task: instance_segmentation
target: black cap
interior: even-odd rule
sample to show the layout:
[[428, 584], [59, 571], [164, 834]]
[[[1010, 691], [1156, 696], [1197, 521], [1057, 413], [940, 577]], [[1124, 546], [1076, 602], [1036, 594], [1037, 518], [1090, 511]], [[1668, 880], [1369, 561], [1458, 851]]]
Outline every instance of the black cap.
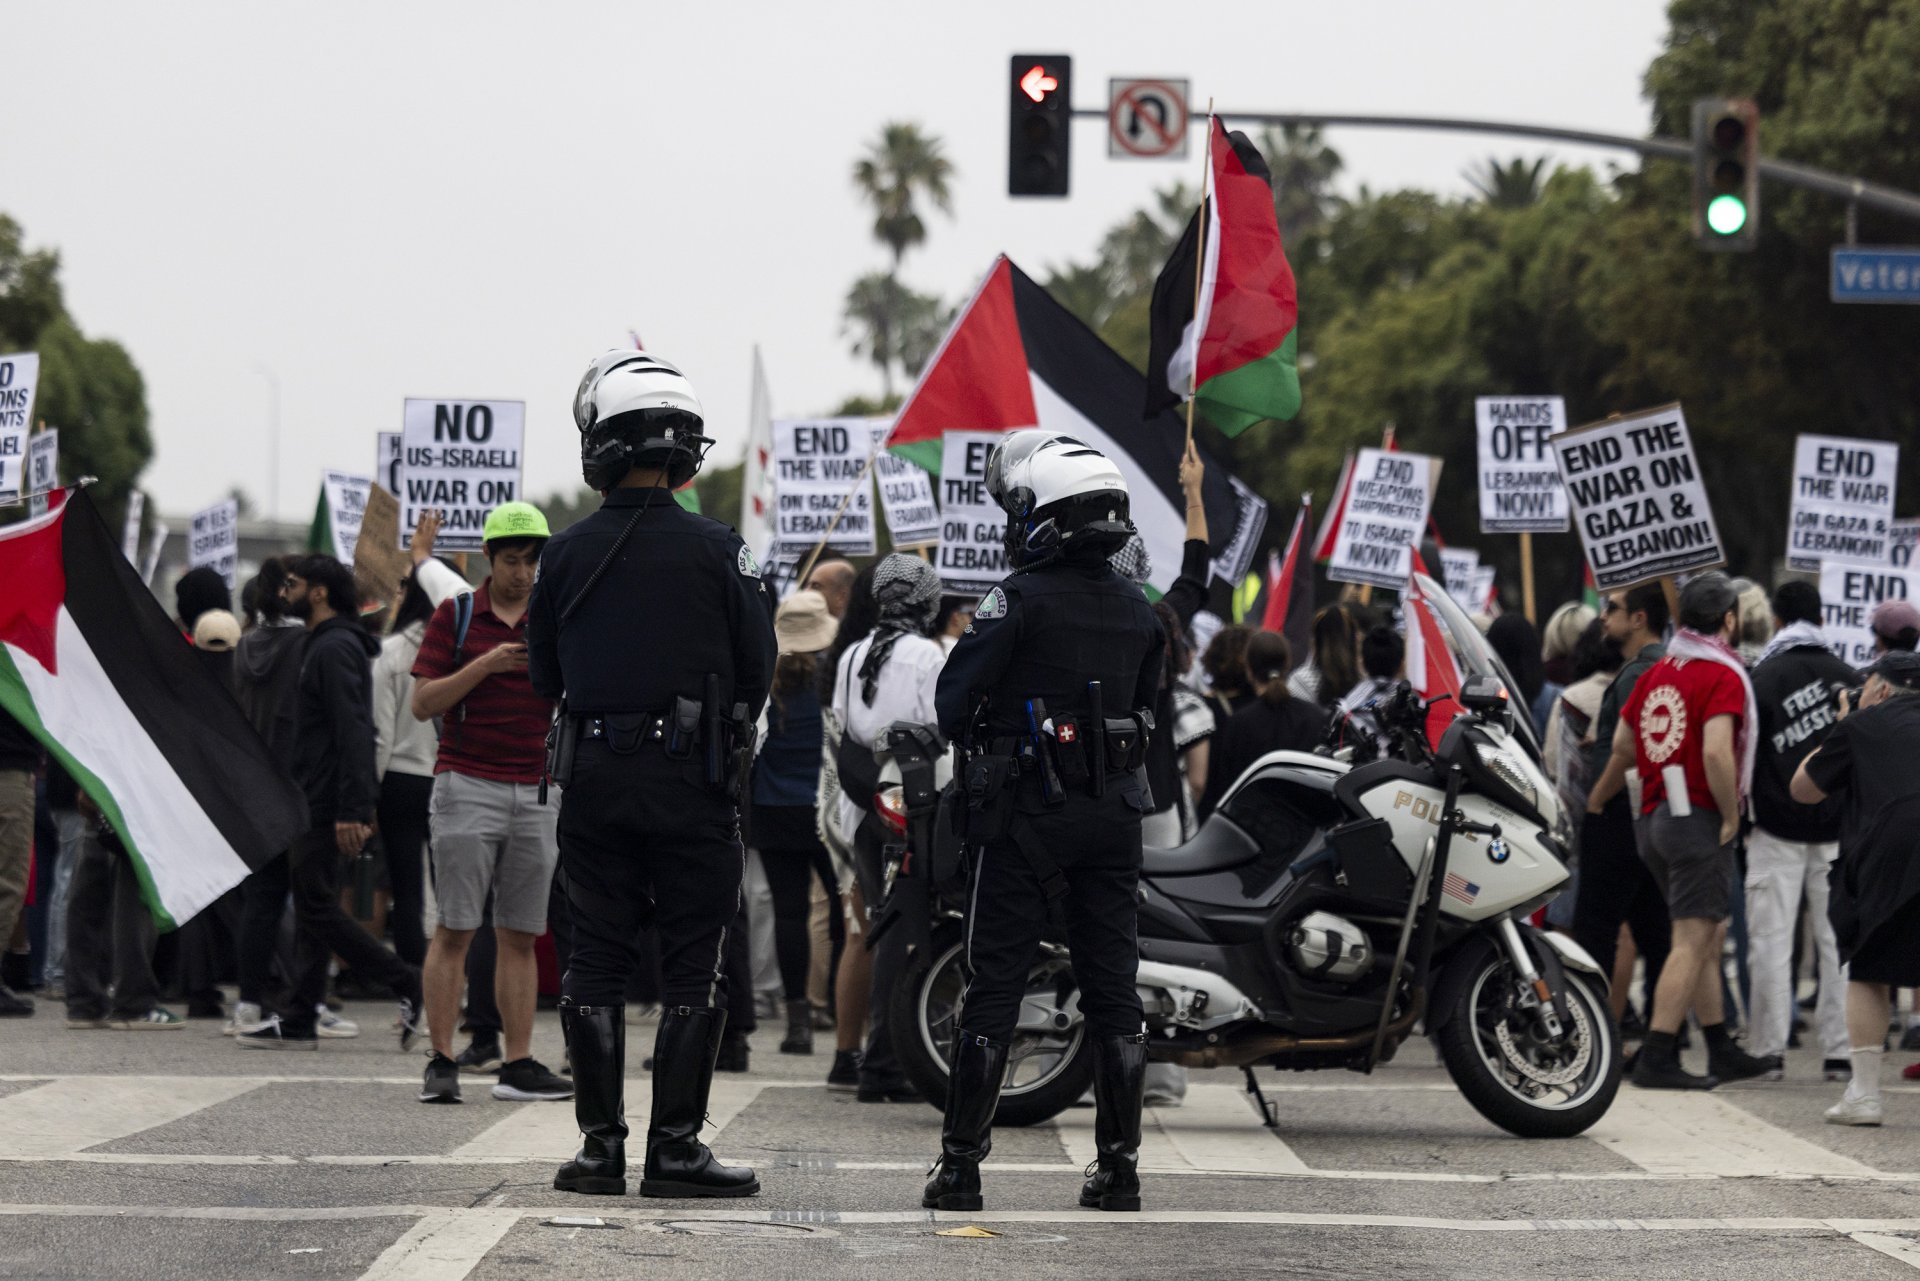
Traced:
[[1879, 676], [1890, 684], [1909, 689], [1920, 689], [1920, 654], [1909, 651], [1894, 650], [1886, 652], [1866, 670], [1866, 674]]

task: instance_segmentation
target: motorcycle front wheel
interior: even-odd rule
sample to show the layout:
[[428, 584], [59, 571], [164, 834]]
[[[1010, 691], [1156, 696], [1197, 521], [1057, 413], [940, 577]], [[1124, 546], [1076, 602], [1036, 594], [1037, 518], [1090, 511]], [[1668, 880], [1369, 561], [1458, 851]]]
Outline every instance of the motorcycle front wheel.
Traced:
[[[1092, 1048], [1077, 1008], [1062, 1009], [1073, 989], [1065, 958], [1042, 954], [1030, 974], [1022, 1024], [1034, 1025], [1046, 1021], [1034, 1016], [1050, 1008], [1064, 1012], [1066, 1028], [1026, 1026], [1016, 1032], [1010, 1045], [1008, 1074], [993, 1122], [1000, 1126], [1028, 1126], [1051, 1120], [1079, 1100], [1091, 1085], [1094, 1069]], [[936, 927], [929, 946], [916, 949], [895, 984], [890, 1014], [895, 1051], [905, 1074], [935, 1108], [944, 1108], [950, 1067], [950, 1047], [966, 982], [964, 932], [958, 921]]]
[[1519, 1004], [1522, 984], [1506, 954], [1484, 939], [1470, 945], [1450, 963], [1437, 993], [1441, 1021], [1435, 1039], [1440, 1056], [1461, 1093], [1488, 1120], [1517, 1136], [1531, 1138], [1572, 1137], [1585, 1131], [1606, 1113], [1619, 1087], [1621, 1075], [1620, 1039], [1604, 995], [1587, 975], [1567, 970], [1565, 996], [1571, 1024], [1556, 1042], [1536, 1035], [1532, 1020]]

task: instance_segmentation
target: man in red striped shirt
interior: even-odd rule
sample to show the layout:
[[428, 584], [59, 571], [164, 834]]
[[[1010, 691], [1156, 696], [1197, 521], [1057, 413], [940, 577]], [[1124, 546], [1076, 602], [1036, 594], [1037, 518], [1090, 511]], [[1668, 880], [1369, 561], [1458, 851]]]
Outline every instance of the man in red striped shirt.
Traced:
[[492, 894], [494, 938], [499, 946], [494, 981], [506, 1052], [493, 1097], [519, 1101], [571, 1098], [572, 1086], [532, 1058], [530, 1043], [537, 993], [536, 939], [546, 930], [549, 894], [557, 859], [557, 797], [543, 805], [537, 796], [552, 705], [533, 690], [527, 673], [526, 614], [549, 526], [536, 507], [516, 501], [491, 511], [483, 527], [490, 574], [465, 604], [459, 595], [441, 604], [428, 624], [415, 665], [411, 711], [418, 720], [441, 719], [431, 812], [432, 856], [439, 919], [425, 963], [424, 990], [432, 1047], [419, 1099], [431, 1103], [459, 1103], [459, 1068], [451, 1056], [467, 951]]

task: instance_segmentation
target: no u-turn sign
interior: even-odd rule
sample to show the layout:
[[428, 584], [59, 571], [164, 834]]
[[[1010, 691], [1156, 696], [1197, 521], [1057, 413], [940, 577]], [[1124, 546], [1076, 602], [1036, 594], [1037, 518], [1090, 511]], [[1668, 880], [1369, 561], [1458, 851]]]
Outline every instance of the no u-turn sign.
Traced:
[[1183, 160], [1187, 155], [1189, 81], [1182, 79], [1110, 79], [1109, 152], [1111, 158], [1149, 158]]

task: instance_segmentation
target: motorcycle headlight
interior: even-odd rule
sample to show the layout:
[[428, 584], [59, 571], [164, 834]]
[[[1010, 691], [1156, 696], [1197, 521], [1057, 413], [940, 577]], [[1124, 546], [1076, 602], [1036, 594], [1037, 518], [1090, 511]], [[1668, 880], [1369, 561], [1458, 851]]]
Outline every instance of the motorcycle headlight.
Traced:
[[1495, 779], [1526, 802], [1527, 808], [1541, 810], [1541, 801], [1547, 790], [1543, 783], [1537, 783], [1523, 762], [1504, 746], [1476, 739], [1473, 746], [1480, 764]]

